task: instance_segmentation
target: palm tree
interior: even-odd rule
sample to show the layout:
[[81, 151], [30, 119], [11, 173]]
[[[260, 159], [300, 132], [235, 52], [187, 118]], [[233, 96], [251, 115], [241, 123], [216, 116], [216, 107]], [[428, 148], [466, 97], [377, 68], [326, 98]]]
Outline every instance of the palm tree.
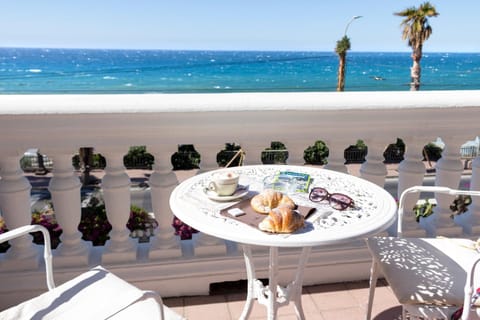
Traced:
[[338, 55], [339, 57], [338, 80], [337, 87], [337, 91], [344, 91], [345, 81], [345, 74], [346, 58], [347, 52], [351, 47], [350, 40], [345, 34], [342, 39], [338, 40], [336, 46], [335, 51]]
[[335, 50], [339, 57], [338, 81], [337, 86], [337, 91], [344, 91], [345, 81], [346, 58], [347, 52], [351, 47], [350, 39], [347, 36], [347, 32], [349, 27], [351, 23], [357, 19], [361, 18], [363, 17], [358, 15], [352, 17], [346, 25], [343, 38], [338, 41], [337, 42]]
[[394, 13], [396, 15], [404, 18], [401, 24], [403, 30], [402, 39], [408, 41], [408, 45], [412, 48], [412, 55], [413, 65], [411, 69], [411, 90], [419, 90], [421, 73], [420, 61], [422, 56], [423, 44], [430, 36], [432, 33], [432, 29], [428, 22], [428, 18], [438, 16], [439, 14], [434, 7], [428, 1], [421, 4], [418, 8], [414, 7], [408, 8], [400, 12]]

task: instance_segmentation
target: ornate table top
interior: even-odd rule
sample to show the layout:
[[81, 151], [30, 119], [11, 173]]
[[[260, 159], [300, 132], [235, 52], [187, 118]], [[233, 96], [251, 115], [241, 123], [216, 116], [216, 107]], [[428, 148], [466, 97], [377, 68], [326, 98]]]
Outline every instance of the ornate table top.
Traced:
[[[257, 166], [245, 166], [221, 169], [200, 174], [184, 181], [175, 188], [170, 197], [170, 205], [174, 214], [180, 219], [189, 225], [200, 231], [216, 237], [245, 244], [284, 247], [296, 247], [335, 244], [367, 237], [385, 230], [395, 221], [397, 206], [392, 196], [382, 188], [368, 181], [346, 174], [319, 168], [304, 166], [274, 165], [261, 165]], [[217, 202], [207, 197], [205, 190], [213, 174], [219, 171], [232, 171], [240, 174], [240, 185], [248, 185], [249, 191], [245, 197], [251, 197], [264, 189], [264, 179], [275, 175], [278, 171], [290, 171], [309, 174], [312, 179], [310, 187], [325, 187], [330, 193], [339, 192], [349, 196], [355, 201], [355, 208], [339, 211], [332, 208], [327, 201], [315, 203], [308, 199], [308, 193], [297, 192], [289, 195], [298, 205], [316, 207], [316, 211], [305, 220], [305, 227], [292, 234], [272, 234], [263, 232], [253, 227], [231, 218], [226, 217], [220, 214], [220, 210], [233, 206], [241, 200]]]

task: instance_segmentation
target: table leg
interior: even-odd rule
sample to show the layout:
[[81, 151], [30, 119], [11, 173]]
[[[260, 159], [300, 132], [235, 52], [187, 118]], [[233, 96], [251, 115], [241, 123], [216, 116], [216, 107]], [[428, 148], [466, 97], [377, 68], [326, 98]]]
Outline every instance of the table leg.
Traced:
[[251, 247], [247, 245], [243, 245], [244, 258], [246, 266], [247, 278], [247, 295], [246, 302], [239, 320], [249, 319], [248, 318], [251, 312], [253, 306], [253, 302], [256, 297], [255, 288], [255, 284], [256, 278], [252, 255], [251, 251]]
[[305, 319], [305, 318], [301, 301], [302, 292], [303, 276], [305, 267], [309, 257], [311, 251], [311, 247], [304, 247], [301, 254], [299, 263], [294, 281], [290, 284], [293, 288], [292, 289], [292, 296], [291, 300], [293, 300], [296, 314], [298, 319]]
[[260, 280], [256, 279], [255, 270], [250, 246], [243, 245], [244, 256], [245, 260], [248, 281], [247, 288], [247, 296], [246, 303], [239, 319], [244, 320], [248, 318], [251, 312], [253, 306], [253, 302], [256, 298], [259, 303], [267, 306], [267, 320], [275, 320], [277, 316], [278, 307], [288, 304], [292, 300], [297, 318], [301, 320], [305, 319], [301, 301], [302, 290], [304, 270], [312, 247], [304, 247], [301, 253], [294, 280], [284, 288], [278, 285], [278, 247], [270, 247], [269, 266], [269, 286], [264, 286]]
[[276, 319], [276, 317], [278, 306], [277, 297], [278, 297], [277, 293], [278, 279], [278, 247], [270, 247], [269, 266], [269, 277], [268, 292], [267, 319], [272, 320]]

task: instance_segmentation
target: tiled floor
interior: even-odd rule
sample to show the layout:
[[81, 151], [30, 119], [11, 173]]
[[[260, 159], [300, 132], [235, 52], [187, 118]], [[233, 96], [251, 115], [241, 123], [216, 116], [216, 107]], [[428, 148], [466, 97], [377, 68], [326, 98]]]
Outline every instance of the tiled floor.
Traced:
[[[366, 308], [368, 296], [368, 281], [308, 286], [303, 287], [302, 302], [306, 319], [325, 320], [356, 320], [365, 319]], [[238, 319], [241, 313], [246, 296], [246, 290], [240, 286], [230, 286], [231, 290], [227, 287], [217, 290], [208, 296], [165, 298], [164, 303], [179, 313], [191, 320], [217, 319], [222, 320]], [[389, 287], [383, 281], [379, 281], [375, 294], [372, 320], [392, 320], [401, 319], [401, 308]], [[293, 306], [290, 305], [279, 308], [278, 319], [283, 320], [296, 319]], [[255, 302], [250, 319], [257, 320], [266, 318], [266, 311], [265, 307]]]

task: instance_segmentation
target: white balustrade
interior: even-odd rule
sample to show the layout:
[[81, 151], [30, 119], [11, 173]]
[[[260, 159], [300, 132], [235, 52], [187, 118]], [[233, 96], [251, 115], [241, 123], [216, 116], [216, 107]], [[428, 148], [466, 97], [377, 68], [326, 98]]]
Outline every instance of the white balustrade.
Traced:
[[253, 165], [262, 164], [261, 158], [261, 154], [263, 150], [269, 146], [269, 145], [259, 142], [264, 140], [255, 141], [257, 140], [250, 141], [246, 140], [246, 141], [240, 144], [245, 152], [245, 157], [244, 164], [247, 165]]
[[[195, 237], [195, 243], [194, 252], [195, 256], [206, 256], [225, 255], [227, 251], [225, 240], [214, 237], [200, 232]], [[196, 150], [201, 154], [200, 173], [219, 168], [215, 157], [222, 147], [221, 145], [199, 144], [201, 145], [196, 145]]]
[[282, 142], [286, 145], [288, 152], [288, 156], [287, 163], [290, 164], [300, 165], [305, 163], [304, 158], [303, 160], [304, 150], [308, 147], [304, 144], [299, 144], [294, 142], [296, 141], [291, 141], [285, 138]]
[[[30, 224], [32, 219], [30, 204], [30, 197], [31, 185], [28, 180], [24, 176], [19, 164], [20, 156], [12, 154], [12, 155], [5, 154], [0, 156], [0, 172], [1, 176], [0, 183], [0, 204], [1, 212], [9, 229], [17, 228], [21, 226]], [[26, 270], [34, 268], [38, 265], [37, 258], [37, 254], [29, 238], [18, 238], [10, 241], [11, 247], [7, 253], [7, 257], [1, 264], [1, 268], [5, 270]]]
[[[399, 177], [398, 175], [397, 194], [396, 194], [398, 200], [403, 191], [413, 186], [423, 185], [423, 181], [426, 169], [424, 163], [422, 162], [423, 156], [423, 148], [427, 141], [422, 140], [416, 137], [407, 137], [404, 141], [406, 145], [406, 150], [404, 156], [404, 160], [402, 160], [398, 167]], [[418, 193], [411, 193], [406, 195], [405, 206], [405, 211], [403, 219], [404, 236], [421, 237], [426, 235], [424, 230], [420, 228], [415, 216], [413, 210], [420, 196]], [[389, 230], [390, 235], [396, 235], [397, 231], [397, 227], [395, 223]]]
[[[454, 216], [455, 223], [462, 226], [464, 234], [477, 240], [480, 234], [480, 201], [479, 197], [471, 197], [472, 203], [468, 206], [468, 211], [462, 214]], [[480, 158], [478, 155], [472, 162], [472, 173], [470, 183], [470, 190], [476, 191], [480, 191]]]
[[326, 170], [327, 169], [345, 173], [348, 173], [347, 165], [346, 167], [345, 163], [344, 150], [347, 148], [346, 141], [340, 141], [338, 142], [333, 139], [329, 139], [331, 140], [326, 141], [329, 151], [328, 163], [324, 166]]
[[130, 192], [130, 179], [127, 174], [123, 162], [123, 157], [129, 149], [125, 148], [122, 151], [107, 147], [98, 150], [106, 159], [105, 175], [102, 180], [102, 185], [101, 183], [107, 216], [109, 221], [113, 228], [109, 234], [110, 238], [105, 245], [105, 251], [102, 257], [102, 263], [110, 264], [121, 262], [128, 262], [136, 261], [136, 246], [134, 242], [130, 237], [130, 232], [126, 226], [130, 216], [131, 199]]
[[383, 155], [387, 141], [388, 140], [373, 138], [369, 139], [365, 139], [365, 143], [367, 144], [368, 148], [368, 152], [366, 157], [366, 161], [362, 164], [360, 169], [361, 177], [383, 187], [387, 173], [386, 165], [383, 163], [384, 159]]
[[[93, 250], [100, 253], [102, 261], [133, 283], [148, 283], [152, 289], [160, 290], [163, 296], [208, 293], [208, 283], [241, 279], [245, 277], [242, 258], [234, 245], [203, 235], [195, 235], [195, 240], [179, 242], [171, 226], [172, 217], [168, 202], [170, 193], [180, 181], [181, 173], [171, 171], [170, 157], [179, 144], [191, 143], [202, 156], [199, 173], [217, 168], [216, 156], [226, 142], [239, 144], [245, 152], [245, 165], [261, 164], [261, 153], [273, 141], [281, 141], [289, 148], [288, 164], [303, 165], [303, 151], [317, 140], [325, 141], [330, 151], [327, 168], [346, 172], [344, 150], [358, 139], [362, 139], [368, 147], [368, 155], [359, 172], [362, 177], [391, 190], [397, 197], [405, 188], [425, 182], [425, 167], [422, 162], [422, 147], [438, 136], [442, 138], [447, 146], [440, 161], [436, 163], [436, 185], [457, 187], [463, 170], [459, 150], [462, 143], [473, 138], [478, 129], [478, 115], [480, 111], [480, 91], [423, 91], [419, 92], [265, 93], [214, 94], [77, 95], [0, 95], [0, 209], [8, 227], [12, 228], [31, 223], [30, 186], [19, 165], [21, 154], [30, 147], [42, 147], [54, 161], [54, 170], [49, 186], [57, 218], [64, 231], [61, 244], [55, 252], [56, 270], [65, 277], [84, 267]], [[108, 218], [113, 228], [105, 248], [90, 248], [84, 253], [83, 244], [76, 230], [80, 216], [79, 181], [71, 167], [71, 152], [84, 145], [89, 145], [106, 157], [107, 165], [101, 186], [103, 192]], [[122, 161], [130, 146], [145, 145], [155, 158], [154, 168], [149, 180], [152, 208], [159, 225], [148, 245], [148, 259], [137, 260], [137, 248], [126, 227], [130, 212], [130, 181]], [[329, 249], [313, 248], [305, 284], [361, 279], [367, 275], [370, 262], [364, 243], [358, 242]], [[22, 281], [24, 293], [32, 292], [43, 279], [37, 263], [37, 251], [28, 237], [12, 243], [7, 255], [0, 254], [0, 309], [11, 289]], [[468, 212], [451, 220], [448, 207], [451, 199], [436, 197], [438, 204], [431, 218], [422, 219], [422, 229], [411, 214], [403, 229], [406, 235], [438, 234], [480, 236], [480, 204], [475, 198]], [[383, 159], [383, 151], [397, 136], [406, 143], [405, 158], [398, 167], [398, 190], [387, 177], [387, 171]], [[480, 161], [473, 160], [471, 189], [480, 190]], [[289, 250], [279, 252], [280, 258], [287, 261], [284, 271], [294, 270], [297, 262]], [[269, 256], [267, 250], [254, 248], [254, 258], [264, 262]], [[411, 198], [408, 205], [412, 207], [418, 198]]]
[[62, 153], [53, 151], [43, 150], [49, 153], [54, 162], [53, 169], [53, 175], [50, 181], [48, 188], [51, 194], [55, 216], [56, 219], [63, 231], [61, 237], [61, 243], [55, 252], [54, 266], [88, 266], [88, 251], [87, 244], [81, 240], [82, 234], [78, 231], [81, 215], [81, 196], [80, 191], [81, 187], [81, 183], [77, 175], [74, 174], [72, 163], [72, 153]]
[[171, 258], [180, 257], [182, 254], [180, 246], [174, 237], [172, 226], [173, 214], [170, 209], [169, 202], [169, 195], [178, 184], [179, 182], [176, 175], [172, 170], [172, 166], [170, 162], [171, 155], [176, 151], [175, 148], [170, 148], [153, 145], [149, 150], [153, 155], [155, 160], [152, 174], [151, 175], [149, 181], [151, 191], [152, 207], [156, 219], [159, 225], [154, 231], [154, 236], [150, 238], [151, 243], [148, 257], [152, 260], [163, 260]]
[[[463, 142], [459, 138], [447, 137], [443, 139], [445, 146], [442, 152], [442, 156], [435, 166], [436, 170], [435, 185], [448, 187], [454, 189], [458, 189], [463, 167], [462, 163], [460, 160], [460, 147]], [[420, 219], [420, 224], [426, 231], [428, 237], [434, 237], [438, 234], [453, 236], [460, 236], [462, 231], [459, 227], [455, 225], [454, 221], [451, 217], [450, 205], [453, 203], [454, 196], [443, 194], [435, 194], [436, 205], [432, 215]], [[442, 231], [438, 232], [440, 228]]]

